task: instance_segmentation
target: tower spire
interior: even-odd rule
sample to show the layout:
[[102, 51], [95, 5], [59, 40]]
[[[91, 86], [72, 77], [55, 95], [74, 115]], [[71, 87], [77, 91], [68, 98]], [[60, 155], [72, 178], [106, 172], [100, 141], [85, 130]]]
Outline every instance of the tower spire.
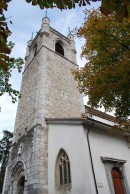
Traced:
[[70, 27], [68, 27], [68, 34], [67, 38], [71, 41], [71, 49], [72, 49], [75, 54], [76, 52], [74, 39], [74, 35], [70, 29]]
[[46, 9], [45, 16], [46, 17], [42, 18], [41, 32], [41, 33], [40, 37], [41, 36], [44, 34], [48, 36], [49, 34], [49, 25], [50, 27], [49, 23], [50, 25], [50, 20], [47, 15], [47, 11]]

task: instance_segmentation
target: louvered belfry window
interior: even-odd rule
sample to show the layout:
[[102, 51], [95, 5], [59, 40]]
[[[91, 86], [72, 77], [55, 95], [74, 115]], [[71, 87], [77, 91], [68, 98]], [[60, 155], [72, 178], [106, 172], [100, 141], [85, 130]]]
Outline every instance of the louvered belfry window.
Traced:
[[55, 52], [59, 53], [60, 55], [64, 56], [64, 50], [62, 45], [60, 44], [62, 43], [56, 42], [55, 45]]

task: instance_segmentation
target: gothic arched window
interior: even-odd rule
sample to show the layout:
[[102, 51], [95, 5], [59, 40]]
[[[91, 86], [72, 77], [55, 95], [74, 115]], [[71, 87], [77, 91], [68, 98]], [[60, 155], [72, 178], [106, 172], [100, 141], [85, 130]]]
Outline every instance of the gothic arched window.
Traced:
[[115, 192], [115, 194], [125, 194], [123, 184], [123, 177], [121, 171], [120, 172], [119, 168], [113, 167], [111, 172], [112, 176], [113, 183]]
[[70, 166], [70, 162], [68, 156], [64, 150], [61, 150], [58, 156], [56, 168], [56, 181], [57, 187], [67, 186], [71, 184], [71, 177]]
[[55, 52], [56, 52], [64, 56], [64, 50], [62, 44], [60, 42], [56, 42], [55, 45]]

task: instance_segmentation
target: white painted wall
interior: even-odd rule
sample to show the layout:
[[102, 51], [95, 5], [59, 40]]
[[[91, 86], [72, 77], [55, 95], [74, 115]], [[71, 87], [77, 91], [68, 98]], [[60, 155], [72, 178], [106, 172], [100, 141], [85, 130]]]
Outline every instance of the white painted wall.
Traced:
[[[97, 180], [99, 194], [111, 194], [110, 188], [108, 182], [106, 174], [106, 172], [104, 164], [101, 160], [100, 156], [114, 158], [128, 161], [124, 164], [125, 173], [126, 173], [127, 182], [130, 189], [130, 148], [128, 148], [128, 145], [125, 137], [118, 136], [113, 134], [110, 134], [110, 132], [105, 132], [99, 129], [92, 129], [90, 132], [90, 140], [92, 155], [93, 160], [94, 164], [94, 168], [96, 176], [96, 180]], [[129, 194], [130, 192], [130, 191], [128, 192]]]
[[[49, 163], [48, 164], [48, 182], [49, 194], [57, 194], [55, 191], [55, 166], [57, 157], [59, 152], [61, 148], [65, 150], [69, 156], [71, 168], [72, 186], [70, 192], [60, 193], [61, 194], [95, 194], [95, 188], [90, 159], [87, 140], [87, 130], [90, 126], [82, 128], [82, 125], [70, 124], [49, 124], [48, 147], [48, 154], [49, 152], [48, 159]], [[98, 194], [112, 194], [108, 182], [105, 168], [104, 164], [101, 160], [101, 156], [104, 157], [114, 158], [128, 161], [124, 165], [128, 187], [130, 187], [130, 148], [129, 148], [125, 137], [121, 137], [116, 135], [111, 134], [104, 130], [100, 129], [92, 128], [89, 135], [91, 149], [94, 166], [95, 175], [98, 188]], [[126, 193], [129, 194], [130, 190]]]
[[91, 168], [88, 168], [89, 163], [89, 159], [87, 153], [87, 144], [86, 139], [82, 125], [54, 124], [56, 125], [50, 124], [49, 123], [48, 148], [48, 162], [49, 160], [48, 167], [48, 184], [49, 194], [56, 194], [55, 191], [55, 167], [57, 156], [61, 148], [65, 150], [69, 157], [70, 161], [71, 170], [72, 186], [71, 190], [70, 190], [69, 194], [95, 194], [94, 190], [93, 192], [91, 191], [90, 182], [89, 172], [87, 171]]

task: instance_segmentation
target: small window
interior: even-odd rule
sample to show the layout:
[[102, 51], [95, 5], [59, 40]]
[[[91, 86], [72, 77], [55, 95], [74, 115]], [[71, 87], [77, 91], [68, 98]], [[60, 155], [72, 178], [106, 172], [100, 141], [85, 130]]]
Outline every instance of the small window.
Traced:
[[64, 50], [62, 45], [60, 44], [62, 43], [56, 42], [55, 45], [55, 52], [56, 52], [64, 56]]
[[62, 187], [67, 186], [71, 184], [71, 177], [70, 168], [70, 164], [68, 156], [64, 150], [61, 150], [58, 157], [57, 161], [56, 172], [56, 179], [57, 187]]

